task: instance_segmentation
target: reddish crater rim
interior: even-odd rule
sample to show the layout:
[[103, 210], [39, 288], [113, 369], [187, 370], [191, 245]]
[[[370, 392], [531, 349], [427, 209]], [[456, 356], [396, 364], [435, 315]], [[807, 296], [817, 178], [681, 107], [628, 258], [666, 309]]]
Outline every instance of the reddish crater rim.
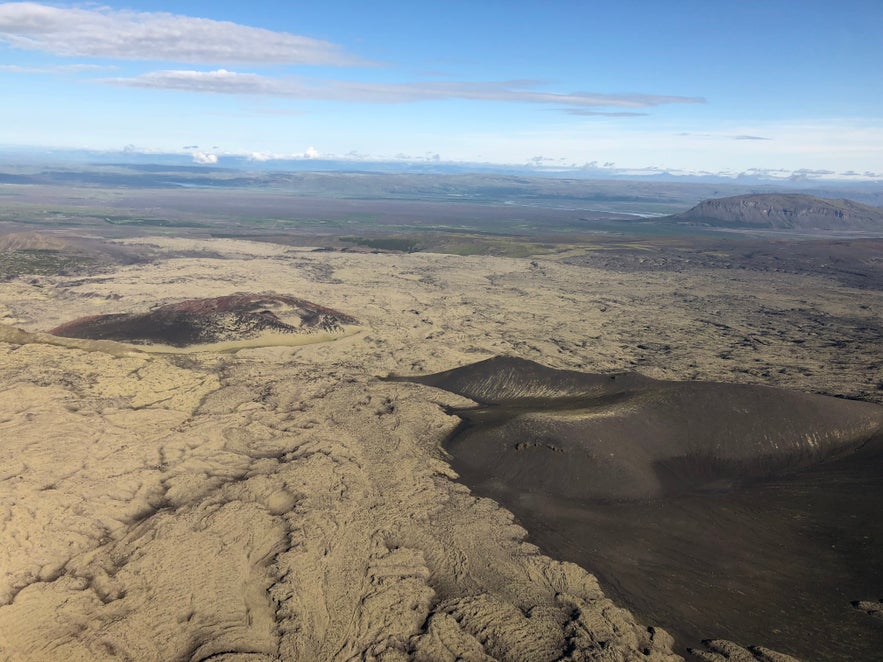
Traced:
[[151, 310], [150, 313], [183, 312], [197, 314], [236, 311], [259, 304], [283, 304], [303, 309], [315, 313], [332, 315], [344, 323], [357, 324], [357, 319], [333, 309], [299, 298], [285, 295], [269, 294], [240, 294], [242, 293], [212, 298], [189, 299], [176, 303], [159, 306]]
[[[308, 331], [323, 327], [340, 329], [340, 324], [359, 324], [355, 318], [335, 310], [297, 297], [268, 293], [258, 294], [238, 293], [219, 297], [193, 299], [157, 306], [145, 312], [93, 315], [80, 318], [62, 324], [49, 331], [50, 334], [69, 337], [146, 342], [159, 342], [170, 333], [177, 338], [174, 344], [182, 345], [210, 342], [210, 338], [221, 334], [229, 336], [230, 330], [218, 322], [220, 316], [231, 314], [236, 315], [242, 324], [242, 332], [250, 337], [260, 329], [274, 329], [287, 333]], [[300, 326], [292, 326], [279, 319], [273, 310], [279, 307], [287, 307], [302, 319]], [[177, 327], [177, 331], [171, 331], [171, 327]]]

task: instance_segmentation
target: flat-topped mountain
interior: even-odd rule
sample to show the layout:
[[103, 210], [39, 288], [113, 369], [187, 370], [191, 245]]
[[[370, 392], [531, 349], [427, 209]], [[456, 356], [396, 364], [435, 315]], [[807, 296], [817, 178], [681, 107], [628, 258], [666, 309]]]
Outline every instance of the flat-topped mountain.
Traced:
[[804, 194], [752, 194], [706, 200], [687, 211], [667, 218], [670, 222], [730, 227], [747, 226], [776, 229], [883, 231], [883, 209], [866, 205], [845, 199], [826, 199]]

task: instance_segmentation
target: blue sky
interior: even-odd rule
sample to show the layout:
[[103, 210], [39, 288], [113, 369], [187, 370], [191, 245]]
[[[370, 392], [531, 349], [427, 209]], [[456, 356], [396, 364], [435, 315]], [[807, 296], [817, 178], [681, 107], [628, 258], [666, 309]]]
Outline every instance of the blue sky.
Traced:
[[515, 0], [429, 1], [215, 2], [0, 3], [0, 145], [9, 145], [192, 153], [193, 161], [211, 163], [229, 153], [259, 158], [431, 159], [567, 167], [587, 164], [624, 170], [740, 173], [745, 171], [883, 177], [883, 1], [719, 1], [519, 2]]

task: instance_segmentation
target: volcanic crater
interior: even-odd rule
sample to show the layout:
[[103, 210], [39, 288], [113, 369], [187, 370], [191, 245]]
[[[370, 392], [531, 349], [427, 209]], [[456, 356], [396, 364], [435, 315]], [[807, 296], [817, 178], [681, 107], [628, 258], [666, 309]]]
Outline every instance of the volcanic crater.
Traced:
[[79, 318], [50, 330], [53, 335], [72, 338], [116, 341], [142, 345], [159, 344], [182, 348], [189, 346], [256, 339], [264, 334], [290, 334], [343, 333], [347, 326], [359, 324], [355, 318], [339, 311], [292, 296], [264, 293], [239, 293], [220, 297], [195, 299], [158, 306], [147, 312], [109, 314]]
[[440, 373], [413, 377], [390, 377], [442, 389], [471, 399], [477, 406], [451, 409], [464, 421], [446, 443], [453, 468], [474, 492], [497, 500], [514, 513], [546, 553], [575, 562], [595, 572], [606, 588], [647, 621], [660, 624], [673, 633], [680, 646], [697, 646], [709, 637], [768, 644], [780, 651], [809, 659], [873, 659], [883, 647], [883, 633], [873, 619], [859, 618], [850, 601], [863, 595], [883, 593], [883, 555], [874, 541], [883, 540], [883, 463], [883, 407], [876, 404], [755, 385], [657, 380], [636, 373], [594, 374], [554, 369], [514, 357], [499, 357]]

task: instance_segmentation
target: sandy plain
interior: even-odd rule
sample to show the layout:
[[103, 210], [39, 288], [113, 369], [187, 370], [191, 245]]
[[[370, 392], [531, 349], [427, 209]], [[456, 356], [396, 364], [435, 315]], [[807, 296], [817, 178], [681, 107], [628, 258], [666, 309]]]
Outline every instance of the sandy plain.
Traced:
[[[90, 276], [39, 276], [0, 283], [0, 566], [0, 657], [12, 660], [130, 660], [423, 659], [427, 660], [676, 659], [672, 638], [652, 623], [641, 623], [607, 597], [587, 569], [543, 555], [509, 511], [461, 486], [440, 445], [459, 423], [446, 409], [470, 404], [459, 396], [415, 384], [383, 381], [385, 375], [437, 372], [505, 353], [552, 366], [596, 372], [638, 370], [651, 377], [765, 384], [881, 402], [879, 329], [883, 326], [883, 294], [819, 276], [712, 269], [684, 272], [620, 271], [550, 259], [518, 259], [425, 254], [346, 254], [234, 240], [154, 238], [125, 241], [177, 256]], [[364, 328], [331, 342], [149, 354], [131, 346], [47, 337], [38, 333], [85, 315], [143, 311], [156, 304], [237, 292], [271, 292], [303, 298], [354, 315]], [[764, 653], [721, 643], [710, 645], [707, 659], [763, 659]]]

